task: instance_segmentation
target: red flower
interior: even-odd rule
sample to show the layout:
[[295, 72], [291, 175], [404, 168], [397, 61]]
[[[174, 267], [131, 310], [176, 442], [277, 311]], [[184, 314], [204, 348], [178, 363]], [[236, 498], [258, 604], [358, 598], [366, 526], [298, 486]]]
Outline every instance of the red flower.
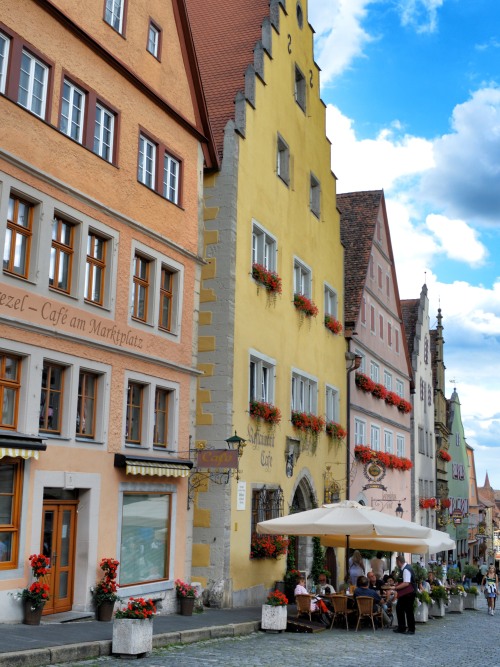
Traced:
[[440, 449], [438, 452], [438, 456], [444, 461], [448, 462], [452, 460], [452, 458], [450, 454], [445, 450], [444, 449]]
[[152, 599], [136, 598], [131, 597], [125, 608], [118, 610], [115, 615], [116, 618], [147, 619], [152, 617], [156, 612], [156, 607]]
[[263, 285], [268, 292], [273, 293], [280, 294], [282, 290], [282, 282], [280, 276], [275, 272], [267, 269], [262, 265], [255, 262], [252, 266], [252, 277], [258, 282]]
[[256, 534], [252, 537], [251, 544], [250, 559], [256, 559], [271, 558], [276, 559], [286, 554], [289, 542], [284, 536], [278, 535], [258, 535]]
[[410, 412], [412, 409], [411, 403], [402, 398], [400, 398], [398, 406], [398, 410], [406, 414]]
[[250, 416], [257, 419], [261, 419], [266, 422], [273, 424], [279, 424], [281, 420], [281, 413], [279, 408], [269, 403], [252, 400], [249, 405], [249, 410]]
[[393, 469], [404, 471], [410, 470], [413, 466], [411, 460], [403, 457], [399, 457], [395, 455], [384, 452], [376, 451], [367, 446], [361, 445], [357, 445], [354, 449], [354, 453], [356, 458], [365, 464], [372, 460], [374, 461], [378, 461], [387, 467]]
[[355, 376], [355, 380], [356, 386], [367, 393], [371, 393], [375, 387], [375, 383], [365, 374], [360, 372], [356, 372]]
[[294, 411], [291, 412], [291, 419], [292, 425], [296, 428], [303, 431], [308, 431], [317, 434], [322, 431], [325, 425], [325, 420], [322, 418], [312, 414]]
[[324, 321], [325, 327], [329, 329], [332, 333], [336, 334], [340, 334], [343, 329], [342, 324], [332, 316], [326, 313]]
[[313, 301], [304, 295], [296, 293], [294, 296], [294, 305], [299, 312], [303, 313], [308, 317], [316, 317], [319, 311], [317, 306], [315, 305]]
[[385, 400], [387, 404], [395, 406], [399, 406], [401, 398], [394, 392], [390, 391], [388, 391], [385, 397]]
[[272, 606], [286, 606], [288, 603], [288, 598], [282, 593], [278, 589], [268, 594], [266, 604]]
[[34, 554], [29, 556], [29, 560], [32, 571], [35, 578], [38, 578], [46, 574], [50, 565], [50, 560], [42, 554]]
[[347, 432], [340, 424], [330, 421], [326, 423], [325, 431], [328, 436], [334, 439], [340, 440], [346, 438]]
[[448, 498], [446, 498], [441, 500], [441, 508], [446, 509], [450, 508], [451, 504], [451, 500]]
[[372, 390], [372, 394], [377, 398], [381, 399], [385, 399], [387, 395], [387, 390], [383, 384], [379, 383], [375, 383], [373, 388]]

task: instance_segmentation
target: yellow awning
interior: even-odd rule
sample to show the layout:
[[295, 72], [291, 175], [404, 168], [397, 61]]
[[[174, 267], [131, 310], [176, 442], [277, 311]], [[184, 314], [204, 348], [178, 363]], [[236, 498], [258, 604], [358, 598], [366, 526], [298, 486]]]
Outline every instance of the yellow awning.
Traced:
[[142, 461], [126, 460], [126, 474], [166, 477], [188, 477], [191, 468], [188, 465], [156, 462], [152, 463]]
[[20, 457], [26, 460], [32, 458], [38, 460], [39, 456], [39, 451], [20, 448], [0, 447], [0, 459], [4, 457], [11, 457], [13, 458]]

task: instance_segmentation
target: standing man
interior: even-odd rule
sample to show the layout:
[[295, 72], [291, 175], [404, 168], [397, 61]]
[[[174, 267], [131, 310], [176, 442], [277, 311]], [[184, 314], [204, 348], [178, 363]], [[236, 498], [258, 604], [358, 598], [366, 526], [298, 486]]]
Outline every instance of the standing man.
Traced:
[[397, 633], [415, 635], [414, 603], [416, 594], [416, 583], [413, 569], [406, 563], [403, 554], [396, 557], [396, 564], [400, 569], [402, 577], [402, 581], [395, 585], [395, 589], [398, 595], [396, 609], [398, 625], [393, 631]]

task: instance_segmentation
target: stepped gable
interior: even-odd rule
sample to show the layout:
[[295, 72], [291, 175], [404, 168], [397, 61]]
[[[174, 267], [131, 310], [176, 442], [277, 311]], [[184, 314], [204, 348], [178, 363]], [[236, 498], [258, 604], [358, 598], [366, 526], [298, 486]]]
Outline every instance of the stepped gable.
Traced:
[[221, 158], [223, 150], [224, 131], [228, 121], [235, 118], [235, 100], [237, 93], [245, 93], [245, 75], [248, 67], [254, 65], [254, 50], [261, 39], [263, 22], [270, 16], [270, 0], [232, 0], [228, 3], [217, 0], [186, 0], [187, 7], [212, 128], [218, 153]]
[[363, 291], [368, 270], [370, 257], [376, 226], [377, 218], [383, 195], [383, 190], [337, 194], [337, 206], [340, 212], [341, 238], [345, 251], [345, 322], [356, 322], [360, 311]]
[[418, 314], [420, 302], [420, 299], [408, 299], [404, 300], [401, 300], [401, 306], [404, 329], [406, 336], [410, 355], [414, 354], [413, 353], [416, 332], [416, 328], [418, 321]]

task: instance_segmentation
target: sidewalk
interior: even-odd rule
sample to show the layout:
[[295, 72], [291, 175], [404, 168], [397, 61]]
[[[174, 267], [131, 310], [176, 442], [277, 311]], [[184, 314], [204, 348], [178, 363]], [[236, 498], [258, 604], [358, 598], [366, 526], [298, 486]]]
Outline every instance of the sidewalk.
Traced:
[[[40, 626], [31, 626], [20, 624], [0, 624], [0, 667], [40, 667], [57, 663], [83, 660], [111, 654], [112, 624], [90, 620], [56, 623], [43, 621]], [[155, 617], [153, 623], [153, 648], [176, 643], [190, 643], [206, 639], [237, 636], [254, 632], [260, 628], [261, 606], [252, 608], [220, 609], [206, 608], [203, 613], [188, 617], [175, 614]]]

